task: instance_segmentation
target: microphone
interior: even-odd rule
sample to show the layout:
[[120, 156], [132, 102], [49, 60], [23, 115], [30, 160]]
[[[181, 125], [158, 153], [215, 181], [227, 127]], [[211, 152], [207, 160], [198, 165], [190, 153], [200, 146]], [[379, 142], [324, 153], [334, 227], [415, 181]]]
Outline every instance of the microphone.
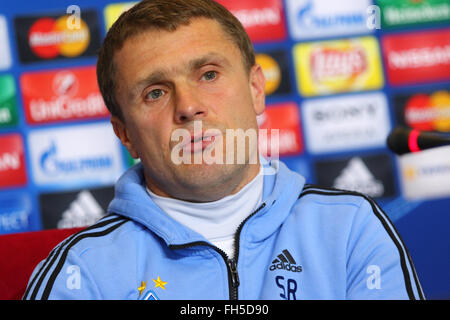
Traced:
[[403, 127], [397, 127], [388, 135], [387, 140], [387, 145], [390, 150], [395, 153], [399, 155], [412, 152], [417, 152], [423, 150], [441, 146], [450, 145], [450, 135], [441, 134], [434, 132], [428, 132], [420, 131], [415, 129], [411, 129]]

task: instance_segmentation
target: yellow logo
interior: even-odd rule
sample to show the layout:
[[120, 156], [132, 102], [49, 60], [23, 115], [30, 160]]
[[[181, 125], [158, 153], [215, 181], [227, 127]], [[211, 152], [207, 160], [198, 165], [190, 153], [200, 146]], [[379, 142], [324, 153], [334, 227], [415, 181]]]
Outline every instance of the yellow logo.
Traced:
[[165, 284], [166, 286], [167, 282], [162, 281], [158, 275], [157, 280], [152, 279], [155, 283], [155, 288], [156, 288], [160, 287], [165, 290]]
[[406, 123], [411, 127], [419, 130], [430, 131], [436, 130], [437, 131], [450, 132], [450, 93], [446, 90], [440, 90], [432, 93], [431, 94], [419, 93], [412, 95], [405, 104], [405, 109], [404, 111]]
[[430, 99], [432, 105], [436, 108], [436, 112], [437, 116], [434, 122], [437, 131], [450, 132], [450, 93], [447, 91], [437, 91], [431, 95]]
[[362, 37], [350, 39], [319, 42], [304, 43], [298, 44], [293, 49], [295, 69], [296, 73], [299, 92], [305, 96], [310, 96], [371, 89], [380, 89], [383, 85], [383, 79], [381, 63], [377, 40], [373, 37]]
[[416, 169], [414, 167], [408, 166], [403, 171], [403, 175], [406, 181], [407, 180], [414, 180], [416, 177]]
[[90, 41], [90, 31], [88, 25], [80, 18], [75, 28], [70, 22], [71, 16], [65, 15], [55, 19], [46, 17], [36, 20], [29, 30], [29, 37], [28, 39], [30, 47], [35, 54], [42, 58], [53, 58], [59, 55], [59, 54], [66, 57], [75, 57], [81, 55], [88, 48]]
[[275, 92], [278, 88], [280, 84], [281, 80], [281, 71], [279, 66], [277, 62], [269, 55], [260, 53], [256, 55], [256, 63], [261, 66], [266, 80], [265, 91], [265, 95], [269, 95]]
[[[157, 297], [156, 293], [151, 290], [144, 291], [146, 290], [147, 281], [141, 281], [141, 285], [138, 287], [139, 297], [138, 295], [138, 300], [159, 300], [158, 295]], [[159, 281], [159, 276], [158, 279]]]
[[107, 31], [119, 17], [121, 14], [130, 8], [138, 2], [125, 2], [123, 3], [119, 3], [107, 5], [104, 10], [104, 13], [106, 28]]
[[143, 291], [144, 293], [144, 291], [146, 287], [147, 281], [143, 282], [145, 281], [141, 281], [141, 283], [140, 287], [138, 287], [139, 295], [140, 297]]
[[67, 22], [67, 16], [63, 16], [56, 20], [55, 29], [64, 35], [64, 41], [61, 42], [59, 46], [60, 54], [67, 57], [75, 57], [82, 54], [87, 48], [89, 44], [90, 40], [90, 34], [89, 29], [87, 25], [84, 21], [80, 19], [79, 28], [69, 28]]

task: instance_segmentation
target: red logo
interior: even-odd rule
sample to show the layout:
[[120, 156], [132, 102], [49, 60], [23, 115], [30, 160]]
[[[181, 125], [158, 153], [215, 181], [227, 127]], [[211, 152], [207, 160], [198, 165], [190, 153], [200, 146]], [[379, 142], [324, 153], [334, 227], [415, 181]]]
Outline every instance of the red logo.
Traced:
[[283, 40], [286, 38], [286, 33], [285, 20], [282, 0], [250, 0], [246, 1], [238, 0], [216, 0], [220, 3], [236, 16], [240, 21], [246, 30], [250, 38], [254, 42]]
[[90, 34], [89, 29], [85, 22], [80, 19], [80, 25], [76, 28], [69, 28], [71, 24], [68, 24], [68, 16], [62, 16], [56, 19], [48, 17], [38, 19], [31, 27], [28, 34], [28, 42], [31, 49], [38, 57], [46, 59], [55, 58], [60, 54], [67, 57], [73, 57], [81, 55], [88, 47], [90, 40]]
[[277, 143], [270, 137], [273, 133], [273, 129], [278, 129], [278, 150], [279, 156], [298, 155], [303, 151], [303, 147], [300, 124], [299, 107], [294, 103], [284, 103], [267, 107], [262, 115], [258, 117], [259, 128], [264, 130], [260, 130], [259, 139], [259, 145], [261, 153], [265, 156], [275, 147], [270, 145], [272, 143]]
[[319, 48], [312, 53], [311, 58], [311, 63], [312, 75], [316, 81], [322, 81], [328, 78], [346, 77], [351, 79], [355, 78], [366, 70], [368, 65], [364, 49], [359, 47], [340, 49], [326, 48]]
[[383, 38], [384, 57], [389, 81], [392, 85], [397, 85], [446, 80], [450, 79], [450, 30], [441, 30], [399, 35], [390, 35]]
[[0, 187], [7, 187], [25, 185], [27, 182], [25, 167], [23, 142], [22, 137], [18, 134], [12, 134], [8, 135], [0, 136]]
[[20, 80], [21, 84], [27, 122], [31, 124], [45, 123], [69, 120], [99, 118], [108, 116], [109, 114], [98, 88], [96, 77], [96, 71], [95, 67], [84, 67], [79, 68], [40, 72], [26, 73], [22, 75]]
[[412, 96], [407, 100], [405, 107], [405, 123], [412, 128], [420, 130], [429, 131], [438, 130], [436, 131], [450, 132], [450, 93], [445, 90], [432, 92], [431, 94], [419, 93]]

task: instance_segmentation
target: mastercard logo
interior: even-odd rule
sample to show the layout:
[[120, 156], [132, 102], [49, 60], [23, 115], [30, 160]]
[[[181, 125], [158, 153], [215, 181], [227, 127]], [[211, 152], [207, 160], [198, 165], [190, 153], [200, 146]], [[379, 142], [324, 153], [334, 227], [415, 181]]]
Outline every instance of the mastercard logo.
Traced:
[[417, 94], [411, 97], [407, 102], [405, 106], [405, 120], [407, 125], [415, 129], [427, 131], [435, 131], [450, 132], [450, 92], [443, 90], [441, 91], [437, 91], [429, 95], [425, 94]]
[[78, 24], [74, 27], [70, 20], [70, 16], [62, 16], [56, 19], [47, 17], [45, 18], [38, 19], [31, 27], [28, 34], [28, 42], [30, 47], [34, 54], [41, 58], [48, 59], [54, 58], [60, 55], [67, 57], [75, 57], [84, 53], [88, 46], [90, 41], [90, 33], [87, 25], [81, 18]]

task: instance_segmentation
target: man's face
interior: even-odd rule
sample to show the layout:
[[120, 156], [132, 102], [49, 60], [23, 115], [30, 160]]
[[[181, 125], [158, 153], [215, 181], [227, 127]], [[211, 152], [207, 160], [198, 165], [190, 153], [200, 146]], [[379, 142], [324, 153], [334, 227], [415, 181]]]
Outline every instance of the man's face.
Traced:
[[[259, 171], [259, 163], [253, 164], [187, 163], [176, 164], [173, 159], [175, 146], [180, 146], [180, 140], [173, 140], [173, 133], [182, 129], [191, 136], [189, 158], [193, 159], [196, 154], [214, 154], [220, 149], [225, 157], [227, 143], [226, 138], [226, 129], [257, 130], [256, 116], [264, 111], [264, 78], [260, 66], [254, 66], [249, 73], [245, 68], [240, 50], [228, 37], [217, 22], [209, 19], [193, 19], [189, 25], [180, 27], [174, 32], [159, 30], [149, 30], [126, 41], [122, 49], [115, 53], [116, 79], [117, 86], [116, 96], [124, 116], [124, 122], [113, 116], [111, 120], [115, 132], [133, 157], [142, 159], [147, 186], [157, 194], [192, 201], [211, 201], [236, 192], [252, 179]], [[200, 137], [194, 133], [194, 124], [201, 122], [202, 131]], [[213, 132], [215, 136], [207, 138], [208, 142], [200, 140], [205, 136], [205, 132]], [[189, 151], [185, 146], [182, 152], [185, 157]], [[222, 140], [223, 150], [217, 144]]]

